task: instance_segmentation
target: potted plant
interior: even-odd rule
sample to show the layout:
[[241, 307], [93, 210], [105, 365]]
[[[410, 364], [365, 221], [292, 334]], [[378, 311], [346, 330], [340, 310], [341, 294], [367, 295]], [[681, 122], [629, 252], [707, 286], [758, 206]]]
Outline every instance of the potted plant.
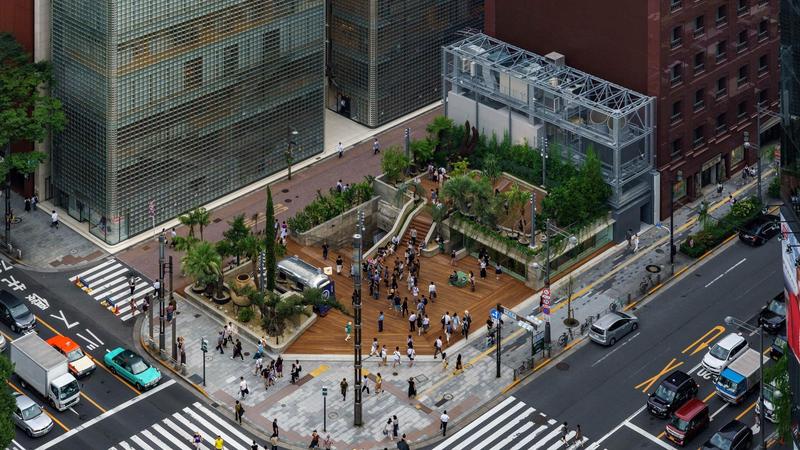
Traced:
[[225, 303], [230, 300], [230, 295], [225, 293], [222, 278], [222, 258], [211, 243], [202, 240], [188, 250], [182, 259], [182, 265], [187, 276], [191, 277], [194, 281], [195, 286], [193, 289], [196, 293], [201, 286], [207, 293], [210, 288], [215, 301]]
[[400, 181], [408, 168], [410, 163], [409, 158], [400, 150], [396, 147], [390, 147], [383, 152], [381, 163], [381, 169], [386, 176], [389, 182], [394, 183]]

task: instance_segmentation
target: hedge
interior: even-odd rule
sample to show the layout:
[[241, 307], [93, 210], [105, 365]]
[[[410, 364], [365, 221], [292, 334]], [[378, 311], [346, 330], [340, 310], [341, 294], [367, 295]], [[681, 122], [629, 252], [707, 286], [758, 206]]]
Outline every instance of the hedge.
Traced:
[[[751, 197], [737, 202], [728, 213], [715, 223], [707, 228], [689, 236], [680, 244], [680, 251], [690, 257], [696, 258], [704, 254], [724, 241], [724, 240], [738, 232], [745, 224], [761, 214], [762, 206], [761, 202], [755, 197]], [[689, 246], [691, 240], [693, 245]]]

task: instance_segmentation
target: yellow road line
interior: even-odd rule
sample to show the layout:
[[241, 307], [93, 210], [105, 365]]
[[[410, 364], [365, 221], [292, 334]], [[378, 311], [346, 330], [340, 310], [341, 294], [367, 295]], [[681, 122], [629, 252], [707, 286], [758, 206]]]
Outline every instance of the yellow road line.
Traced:
[[703, 399], [703, 402], [706, 403], [714, 396], [716, 395], [716, 391], [712, 391], [708, 396]]
[[742, 416], [743, 417], [754, 408], [757, 402], [753, 402], [752, 404], [738, 415], [736, 416], [736, 420], [741, 420]]
[[[66, 432], [70, 431], [71, 430], [67, 427], [60, 421], [51, 413], [45, 409], [43, 408], [41, 409], [57, 424]], [[19, 388], [12, 383], [8, 381], [5, 382], [13, 389], [17, 392], [23, 395], [25, 395]]]
[[323, 364], [308, 373], [313, 377], [317, 377], [331, 368], [327, 365]]
[[103, 408], [92, 399], [82, 392], [80, 392], [80, 395], [88, 401], [97, 408], [103, 413], [107, 412], [105, 411], [107, 410]]

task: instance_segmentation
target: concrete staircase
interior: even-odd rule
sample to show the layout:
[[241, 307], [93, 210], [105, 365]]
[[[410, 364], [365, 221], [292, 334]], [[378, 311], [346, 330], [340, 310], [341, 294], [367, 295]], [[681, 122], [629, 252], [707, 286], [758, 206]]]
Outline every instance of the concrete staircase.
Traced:
[[412, 229], [416, 230], [417, 236], [417, 246], [424, 240], [433, 223], [432, 217], [428, 213], [423, 211], [416, 215], [412, 220], [405, 232], [401, 240], [401, 247], [407, 247], [410, 245], [411, 237], [411, 231]]

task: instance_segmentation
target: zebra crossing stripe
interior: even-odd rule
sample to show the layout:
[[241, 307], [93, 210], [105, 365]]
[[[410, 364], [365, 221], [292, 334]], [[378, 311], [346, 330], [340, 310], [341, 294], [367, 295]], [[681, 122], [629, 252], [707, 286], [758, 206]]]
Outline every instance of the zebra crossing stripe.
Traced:
[[[545, 436], [532, 447], [531, 450], [536, 450], [543, 447], [549, 441], [555, 437], [563, 431], [559, 427], [555, 427], [550, 433]], [[516, 450], [519, 448], [519, 444], [511, 450]]]
[[[154, 287], [150, 285], [141, 285], [136, 287], [134, 291], [133, 298], [143, 298], [145, 294], [154, 291]], [[129, 299], [131, 296], [129, 291], [125, 291], [106, 300], [113, 305], [115, 305], [123, 299]]]
[[118, 444], [122, 449], [127, 450], [134, 450], [127, 442], [123, 441], [122, 441]]
[[188, 442], [192, 439], [194, 431], [190, 433], [185, 430], [177, 425], [173, 422], [167, 417], [162, 420], [162, 422], [177, 434], [183, 439]]
[[123, 267], [123, 264], [117, 263], [109, 267], [103, 269], [103, 270], [89, 276], [79, 277], [84, 282], [89, 286], [93, 285], [95, 280], [96, 280], [100, 277]]
[[[557, 450], [566, 444], [560, 439], [553, 444], [547, 449], [550, 450]], [[569, 431], [566, 436], [565, 439], [566, 442], [570, 442], [574, 437], [577, 433], [574, 431]]]
[[[535, 408], [530, 407], [523, 413], [517, 415], [513, 418], [508, 421], [508, 423], [501, 428], [491, 432], [495, 436], [501, 436], [512, 428], [516, 426], [522, 420], [526, 419], [535, 412]], [[484, 448], [489, 445], [493, 439], [488, 439], [481, 443], [477, 443], [476, 445], [471, 448], [474, 450], [479, 450]]]
[[146, 429], [141, 431], [141, 434], [152, 442], [157, 445], [159, 449], [164, 449], [169, 447], [162, 441], [152, 433], [148, 430]]
[[100, 269], [116, 262], [116, 260], [112, 258], [96, 266], [69, 278], [70, 281], [73, 282], [79, 278], [91, 274]]
[[158, 433], [175, 446], [182, 450], [191, 450], [188, 445], [185, 444], [186, 441], [182, 441], [178, 439], [172, 434], [171, 434], [159, 424], [155, 424], [151, 427]]
[[111, 274], [90, 284], [88, 287], [91, 291], [93, 295], [115, 286], [119, 281], [118, 277], [130, 271], [127, 267], [123, 267], [117, 271]]
[[173, 414], [173, 418], [175, 419], [186, 427], [195, 430], [200, 434], [204, 441], [208, 442], [210, 444], [214, 445], [214, 438], [209, 435], [206, 431], [197, 427], [190, 422], [185, 418], [178, 412]]
[[534, 422], [527, 421], [519, 428], [513, 433], [495, 445], [489, 450], [501, 450], [505, 448], [507, 444], [516, 439], [530, 428], [534, 426]]
[[149, 445], [136, 435], [134, 435], [130, 437], [130, 441], [131, 440], [140, 447], [145, 450], [156, 450], [151, 446]]
[[245, 442], [246, 445], [250, 443], [251, 439], [246, 436], [233, 426], [223, 419], [216, 414], [209, 410], [199, 402], [195, 402], [193, 406], [215, 420], [215, 421], [223, 426], [233, 434]]
[[516, 404], [499, 416], [476, 433], [460, 441], [452, 450], [462, 450], [468, 447], [474, 441], [484, 435], [486, 431], [490, 431], [499, 424], [504, 422], [507, 418], [526, 405], [524, 402], [517, 402]]
[[542, 433], [547, 429], [547, 425], [543, 425], [538, 428], [532, 433], [522, 438], [511, 450], [519, 450], [525, 447], [530, 441], [534, 439]]
[[[462, 437], [468, 434], [470, 431], [481, 423], [479, 420], [475, 420], [445, 441], [436, 446], [433, 450], [445, 450], [451, 443], [456, 442]], [[510, 396], [508, 398], [480, 417], [485, 417], [493, 415], [507, 406], [507, 405], [516, 401], [516, 397]]]
[[123, 276], [114, 281], [118, 283], [116, 286], [97, 295], [93, 295], [94, 298], [99, 301], [108, 296], [112, 294], [120, 291], [120, 290], [128, 288], [127, 282]]
[[[182, 410], [202, 426], [213, 433], [222, 437], [226, 441], [227, 445], [240, 450], [249, 450], [244, 446], [242, 446], [227, 434], [209, 422], [201, 416], [195, 411], [187, 407]], [[244, 442], [247, 444], [247, 441]]]

